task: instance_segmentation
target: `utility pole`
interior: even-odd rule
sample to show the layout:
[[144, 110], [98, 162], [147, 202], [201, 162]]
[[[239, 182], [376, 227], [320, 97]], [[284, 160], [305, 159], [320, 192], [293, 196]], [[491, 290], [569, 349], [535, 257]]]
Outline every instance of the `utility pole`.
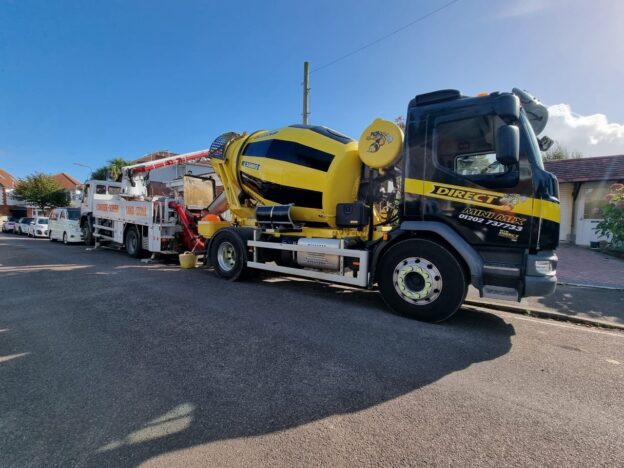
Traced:
[[308, 108], [309, 90], [310, 92], [309, 83], [309, 62], [305, 61], [304, 64], [304, 69], [303, 92], [303, 124], [306, 125], [308, 124], [308, 117], [309, 113]]

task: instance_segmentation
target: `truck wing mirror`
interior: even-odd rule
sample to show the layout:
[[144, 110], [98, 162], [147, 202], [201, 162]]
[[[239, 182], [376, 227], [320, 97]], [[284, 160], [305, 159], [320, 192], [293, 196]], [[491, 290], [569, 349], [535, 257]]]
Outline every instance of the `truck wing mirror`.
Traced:
[[497, 129], [496, 144], [496, 160], [505, 166], [510, 166], [519, 162], [519, 130], [517, 126], [511, 125], [503, 125]]
[[552, 139], [547, 136], [543, 136], [542, 138], [538, 139], [539, 147], [541, 151], [547, 151], [551, 148], [554, 143]]

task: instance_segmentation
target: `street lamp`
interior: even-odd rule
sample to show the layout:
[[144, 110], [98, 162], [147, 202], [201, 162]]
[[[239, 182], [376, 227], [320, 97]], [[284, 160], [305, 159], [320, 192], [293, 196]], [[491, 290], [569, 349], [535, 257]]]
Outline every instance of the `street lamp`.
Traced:
[[85, 164], [77, 162], [74, 162], [73, 164], [78, 166], [86, 168], [90, 170], [90, 173], [92, 173], [94, 172], [92, 168], [89, 166]]

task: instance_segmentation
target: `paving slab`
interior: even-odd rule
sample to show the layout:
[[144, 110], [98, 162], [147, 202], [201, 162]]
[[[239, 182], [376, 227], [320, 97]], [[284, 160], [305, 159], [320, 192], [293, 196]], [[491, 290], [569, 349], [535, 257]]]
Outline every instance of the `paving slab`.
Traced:
[[598, 251], [583, 247], [566, 244], [562, 244], [557, 250], [559, 261], [557, 272], [559, 282], [563, 284], [583, 285], [610, 288], [618, 288], [624, 290], [624, 260]]
[[592, 287], [582, 287], [562, 285], [558, 285], [554, 294], [544, 297], [535, 297], [523, 298], [520, 303], [516, 302], [479, 298], [478, 290], [470, 286], [467, 300], [482, 303], [495, 308], [500, 307], [517, 307], [528, 311], [549, 312], [553, 314], [566, 316], [575, 321], [580, 320], [593, 322], [598, 325], [611, 325], [624, 328], [624, 291], [613, 289], [604, 289]]

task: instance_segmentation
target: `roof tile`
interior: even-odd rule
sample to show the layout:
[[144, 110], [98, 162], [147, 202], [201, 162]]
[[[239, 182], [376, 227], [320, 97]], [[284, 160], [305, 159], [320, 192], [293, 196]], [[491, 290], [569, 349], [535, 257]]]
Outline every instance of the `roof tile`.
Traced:
[[544, 163], [546, 170], [556, 175], [559, 182], [578, 182], [608, 180], [624, 180], [624, 155], [614, 155], [612, 156], [605, 156], [575, 159], [571, 159], [548, 161]]

